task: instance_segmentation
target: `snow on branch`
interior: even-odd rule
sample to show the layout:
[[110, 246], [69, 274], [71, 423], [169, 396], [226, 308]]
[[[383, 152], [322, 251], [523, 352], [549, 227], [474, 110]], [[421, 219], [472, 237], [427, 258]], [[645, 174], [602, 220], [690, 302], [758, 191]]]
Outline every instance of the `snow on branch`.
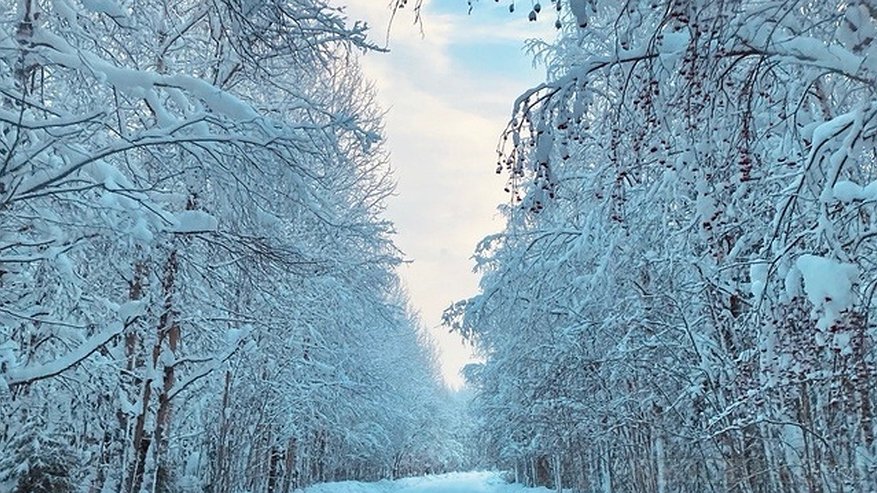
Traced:
[[90, 356], [118, 335], [123, 332], [125, 325], [116, 321], [83, 343], [76, 349], [57, 359], [41, 365], [10, 369], [2, 376], [10, 387], [18, 385], [28, 384], [56, 376], [78, 364]]
[[179, 382], [168, 392], [168, 400], [172, 400], [191, 385], [210, 374], [219, 368], [230, 358], [234, 355], [243, 344], [249, 331], [245, 330], [236, 335], [233, 340], [229, 341], [231, 346], [226, 352], [222, 354], [209, 359], [192, 372], [186, 379]]
[[837, 45], [830, 45], [818, 39], [789, 33], [784, 29], [771, 24], [759, 24], [757, 29], [752, 27], [746, 32], [741, 33], [741, 43], [748, 48], [755, 49], [761, 54], [774, 57], [780, 57], [791, 61], [829, 70], [859, 81], [868, 82], [868, 78], [862, 77], [861, 70], [865, 59]]
[[[140, 97], [147, 97], [148, 92], [160, 87], [167, 87], [181, 89], [203, 101], [212, 111], [238, 121], [251, 121], [260, 118], [260, 114], [248, 104], [232, 94], [206, 82], [199, 78], [181, 74], [163, 75], [153, 71], [131, 69], [117, 66], [105, 60], [94, 53], [72, 47], [66, 40], [46, 30], [40, 30], [34, 34], [34, 44], [48, 48], [41, 53], [53, 62], [72, 69], [90, 71], [97, 77], [124, 93]], [[163, 112], [159, 107], [152, 109]]]

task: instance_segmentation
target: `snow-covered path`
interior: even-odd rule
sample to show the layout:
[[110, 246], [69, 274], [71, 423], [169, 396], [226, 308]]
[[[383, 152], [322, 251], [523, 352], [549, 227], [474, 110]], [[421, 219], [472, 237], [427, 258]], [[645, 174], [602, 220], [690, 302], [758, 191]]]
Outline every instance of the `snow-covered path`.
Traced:
[[365, 483], [352, 481], [319, 484], [306, 488], [305, 493], [549, 493], [550, 490], [543, 488], [528, 488], [519, 484], [507, 484], [498, 472], [479, 472], [461, 472], [401, 479], [396, 481], [384, 481], [373, 483]]

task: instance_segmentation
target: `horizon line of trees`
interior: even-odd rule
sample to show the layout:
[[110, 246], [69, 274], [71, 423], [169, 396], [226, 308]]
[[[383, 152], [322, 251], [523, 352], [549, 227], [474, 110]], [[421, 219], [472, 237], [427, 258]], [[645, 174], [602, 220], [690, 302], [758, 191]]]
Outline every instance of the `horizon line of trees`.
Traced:
[[383, 145], [381, 113], [358, 67], [359, 52], [378, 49], [366, 38], [367, 28], [324, 0], [1, 0], [0, 5], [0, 491], [17, 493], [286, 492], [315, 482], [349, 478], [374, 479], [458, 468], [467, 458], [454, 426], [459, 417], [439, 374], [432, 346], [407, 300], [395, 270], [403, 258], [392, 242], [393, 227], [382, 215], [394, 186]]
[[447, 309], [445, 322], [474, 343], [485, 360], [466, 369], [473, 388], [480, 449], [522, 481], [585, 492], [615, 493], [789, 493], [870, 492], [877, 483], [877, 448], [874, 429], [877, 262], [877, 6], [873, 0], [836, 1], [674, 0], [634, 1], [554, 0], [535, 8], [544, 16], [557, 16], [560, 33], [556, 43], [531, 42], [532, 54], [548, 66], [547, 81], [520, 95], [500, 144], [497, 171], [508, 177], [505, 231], [482, 240], [475, 253], [482, 292]]

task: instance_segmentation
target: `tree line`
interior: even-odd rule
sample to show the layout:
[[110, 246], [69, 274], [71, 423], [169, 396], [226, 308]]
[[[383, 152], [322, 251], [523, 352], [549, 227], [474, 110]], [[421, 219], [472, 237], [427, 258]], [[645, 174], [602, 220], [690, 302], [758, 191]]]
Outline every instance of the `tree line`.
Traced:
[[475, 344], [485, 360], [466, 369], [474, 389], [481, 449], [523, 481], [591, 492], [658, 492], [813, 493], [870, 491], [877, 480], [874, 416], [877, 213], [877, 98], [877, 4], [870, 0], [847, 1], [654, 0], [648, 1], [557, 0], [533, 9], [539, 18], [556, 17], [560, 33], [556, 42], [531, 42], [529, 49], [547, 68], [547, 81], [520, 95], [500, 142], [496, 172], [508, 176], [505, 230], [482, 240], [476, 251], [482, 293], [447, 309], [445, 321]]
[[366, 27], [323, 0], [6, 0], [0, 3], [0, 458], [0, 490], [15, 492], [285, 492], [314, 482], [347, 478], [373, 479], [455, 468], [464, 458], [433, 351], [394, 270], [404, 258], [392, 243], [393, 226], [383, 217], [384, 204], [394, 187], [383, 144], [381, 113], [357, 65], [360, 52], [380, 49], [368, 41]]

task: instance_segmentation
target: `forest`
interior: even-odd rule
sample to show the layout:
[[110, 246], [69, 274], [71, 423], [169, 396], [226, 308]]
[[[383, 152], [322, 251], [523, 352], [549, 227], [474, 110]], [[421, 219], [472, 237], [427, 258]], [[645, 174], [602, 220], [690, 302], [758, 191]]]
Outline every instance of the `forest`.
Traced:
[[[507, 200], [498, 205], [505, 227], [473, 247], [481, 290], [447, 308], [443, 323], [474, 347], [480, 359], [465, 368], [466, 390], [453, 392], [442, 380], [435, 347], [399, 273], [405, 258], [385, 210], [395, 190], [382, 109], [360, 59], [392, 49], [393, 37], [349, 16], [341, 0], [0, 0], [0, 493], [286, 493], [318, 483], [346, 480], [371, 481], [481, 468], [503, 470], [510, 481], [582, 493], [869, 493], [877, 486], [875, 330], [877, 273], [877, 0], [503, 0], [513, 21], [553, 24], [556, 38], [529, 41], [525, 49], [544, 70], [544, 81], [509, 102], [510, 118], [498, 140], [495, 172], [505, 178]], [[425, 0], [393, 0], [385, 5], [394, 22], [430, 23]], [[459, 10], [483, 8], [487, 0], [459, 0]]]
[[[475, 250], [482, 292], [448, 309], [446, 322], [475, 342], [486, 360], [466, 370], [477, 391], [474, 406], [480, 450], [527, 482], [560, 485], [587, 492], [654, 492], [815, 493], [872, 491], [877, 481], [875, 430], [875, 289], [877, 285], [877, 98], [877, 3], [870, 1], [657, 0], [620, 2], [572, 0], [558, 3], [561, 32], [556, 43], [531, 47], [547, 64], [547, 80], [518, 97], [500, 145], [496, 171], [508, 178], [507, 228], [484, 239]], [[546, 16], [547, 5], [531, 11], [529, 17]]]
[[0, 490], [19, 492], [284, 492], [315, 482], [351, 477], [375, 479], [456, 467], [459, 461], [451, 399], [435, 368], [435, 356], [394, 270], [402, 260], [382, 211], [393, 185], [382, 143], [380, 112], [356, 63], [358, 51], [377, 49], [366, 37], [364, 24], [346, 20], [341, 10], [321, 0], [220, 1], [6, 0], [0, 8], [0, 333]]

